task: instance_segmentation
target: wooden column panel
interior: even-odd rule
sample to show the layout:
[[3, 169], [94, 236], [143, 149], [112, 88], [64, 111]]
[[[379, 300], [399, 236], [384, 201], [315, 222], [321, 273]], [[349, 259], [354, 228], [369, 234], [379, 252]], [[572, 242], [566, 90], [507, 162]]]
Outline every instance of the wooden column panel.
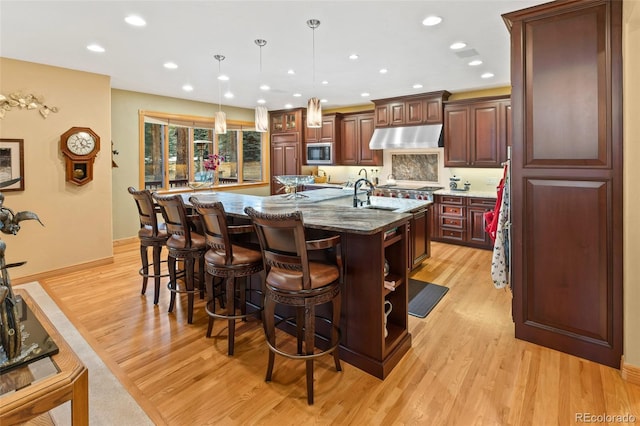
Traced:
[[617, 368], [622, 354], [623, 273], [622, 264], [623, 221], [622, 208], [622, 2], [605, 0], [569, 0], [549, 3], [504, 15], [511, 32], [512, 62], [512, 188], [512, 261], [513, 311], [516, 337]]
[[530, 327], [535, 327], [545, 332], [550, 331], [589, 343], [596, 343], [609, 347], [613, 346], [612, 332], [613, 328], [612, 318], [610, 314], [608, 294], [613, 293], [607, 253], [610, 249], [608, 241], [608, 229], [612, 221], [611, 214], [607, 201], [611, 199], [610, 184], [601, 181], [526, 179], [523, 209], [528, 213], [524, 216], [523, 228], [535, 231], [535, 238], [527, 238], [523, 248], [523, 269], [525, 273], [523, 284], [523, 321]]

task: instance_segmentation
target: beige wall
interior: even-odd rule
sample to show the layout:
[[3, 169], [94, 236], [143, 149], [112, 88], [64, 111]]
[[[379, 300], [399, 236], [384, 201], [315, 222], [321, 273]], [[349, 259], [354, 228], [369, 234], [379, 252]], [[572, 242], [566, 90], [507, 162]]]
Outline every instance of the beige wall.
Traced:
[[[113, 158], [119, 167], [113, 169], [113, 240], [119, 240], [136, 236], [139, 228], [138, 214], [131, 196], [127, 191], [128, 186], [139, 187], [139, 143], [138, 114], [139, 110], [207, 117], [213, 116], [213, 112], [217, 110], [217, 106], [206, 103], [114, 89], [111, 92], [112, 135], [114, 148], [119, 154]], [[224, 110], [228, 120], [233, 120], [253, 122], [254, 118], [254, 110], [224, 106]], [[265, 188], [255, 188], [239, 191], [259, 195], [269, 195], [269, 187]]]
[[640, 202], [637, 192], [640, 180], [640, 168], [638, 164], [640, 160], [640, 123], [638, 119], [640, 115], [640, 82], [637, 77], [640, 70], [640, 53], [638, 49], [640, 45], [640, 6], [638, 2], [624, 1], [623, 6], [624, 112], [624, 225], [625, 229], [624, 256], [624, 346], [625, 362], [640, 368], [640, 224], [639, 220]]
[[[7, 245], [6, 258], [8, 262], [27, 261], [26, 265], [11, 270], [11, 277], [17, 278], [92, 261], [112, 258], [112, 215], [110, 142], [111, 138], [110, 78], [106, 76], [0, 58], [0, 93], [7, 95], [18, 90], [44, 96], [47, 105], [59, 107], [59, 111], [44, 119], [37, 110], [10, 110], [0, 122], [0, 137], [24, 139], [24, 168], [25, 190], [20, 192], [4, 192], [4, 205], [15, 211], [29, 210], [37, 213], [46, 227], [42, 227], [34, 221], [23, 221], [18, 236], [0, 234]], [[83, 186], [78, 186], [65, 182], [65, 163], [59, 149], [59, 136], [73, 126], [89, 127], [101, 137], [101, 149], [95, 161], [93, 181]]]

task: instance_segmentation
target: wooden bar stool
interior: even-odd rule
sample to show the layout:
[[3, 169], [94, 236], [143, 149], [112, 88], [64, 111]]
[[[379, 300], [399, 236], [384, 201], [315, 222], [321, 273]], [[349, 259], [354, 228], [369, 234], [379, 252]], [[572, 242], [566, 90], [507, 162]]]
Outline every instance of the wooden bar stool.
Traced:
[[[338, 349], [340, 338], [340, 320], [341, 298], [340, 287], [343, 280], [343, 271], [340, 239], [340, 235], [306, 242], [302, 214], [298, 211], [290, 213], [276, 214], [261, 213], [248, 206], [244, 212], [252, 219], [260, 242], [266, 273], [265, 285], [264, 326], [269, 353], [269, 362], [265, 381], [271, 381], [275, 358], [275, 354], [306, 361], [306, 375], [308, 404], [313, 404], [313, 359], [328, 353], [333, 353], [336, 370], [341, 371]], [[296, 307], [297, 353], [286, 352], [276, 346], [275, 325], [275, 303]], [[315, 350], [315, 327], [316, 323], [315, 306], [332, 302], [332, 319], [320, 318], [330, 323], [331, 329], [331, 336], [328, 349], [321, 351]], [[308, 251], [325, 250], [327, 256], [321, 261], [309, 260]]]
[[[173, 195], [161, 195], [154, 193], [153, 197], [160, 207], [166, 225], [167, 231], [170, 236], [166, 244], [169, 251], [168, 264], [170, 279], [168, 287], [171, 292], [171, 298], [168, 312], [172, 312], [175, 304], [176, 293], [186, 293], [188, 298], [188, 324], [193, 323], [194, 294], [199, 291], [195, 287], [195, 265], [197, 260], [199, 271], [199, 277], [201, 299], [204, 295], [204, 254], [207, 249], [204, 236], [195, 232], [199, 216], [189, 216], [181, 196], [179, 194]], [[178, 287], [178, 272], [176, 266], [177, 261], [184, 261], [184, 281], [185, 285], [183, 289]]]
[[[205, 280], [207, 296], [206, 312], [209, 316], [209, 323], [206, 336], [211, 337], [214, 319], [226, 319], [228, 323], [228, 355], [233, 355], [235, 338], [235, 323], [237, 319], [245, 320], [249, 316], [261, 311], [262, 307], [251, 313], [247, 313], [246, 306], [246, 287], [244, 278], [263, 271], [262, 254], [258, 247], [254, 249], [232, 243], [230, 235], [246, 234], [255, 232], [253, 225], [228, 225], [226, 213], [221, 202], [203, 203], [199, 202], [196, 196], [192, 196], [189, 201], [200, 215], [208, 250], [204, 255], [206, 274]], [[224, 289], [225, 301], [222, 312], [216, 310], [216, 301], [213, 283], [215, 276], [224, 279]], [[236, 305], [236, 294], [239, 300], [239, 306]], [[238, 307], [241, 313], [236, 313]]]
[[[138, 190], [129, 186], [128, 191], [133, 197], [139, 213], [140, 227], [138, 234], [140, 242], [140, 250], [142, 267], [139, 272], [143, 279], [141, 294], [145, 294], [149, 277], [154, 278], [154, 304], [158, 305], [161, 278], [170, 276], [168, 273], [164, 274], [161, 273], [161, 263], [166, 263], [166, 260], [161, 261], [161, 256], [162, 248], [166, 246], [166, 242], [169, 237], [164, 223], [159, 223], [157, 219], [157, 213], [161, 213], [154, 204], [150, 190]], [[153, 263], [149, 265], [148, 258], [148, 248], [152, 246], [152, 255]], [[153, 267], [153, 274], [149, 273], [149, 267]]]

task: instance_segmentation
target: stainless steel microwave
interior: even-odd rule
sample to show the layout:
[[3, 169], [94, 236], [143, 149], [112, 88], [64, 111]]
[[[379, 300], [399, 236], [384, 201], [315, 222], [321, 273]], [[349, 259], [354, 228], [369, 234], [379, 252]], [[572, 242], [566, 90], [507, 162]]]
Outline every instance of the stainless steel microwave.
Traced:
[[306, 163], [310, 165], [328, 165], [334, 163], [334, 144], [327, 142], [328, 143], [322, 142], [320, 143], [310, 143], [306, 144]]

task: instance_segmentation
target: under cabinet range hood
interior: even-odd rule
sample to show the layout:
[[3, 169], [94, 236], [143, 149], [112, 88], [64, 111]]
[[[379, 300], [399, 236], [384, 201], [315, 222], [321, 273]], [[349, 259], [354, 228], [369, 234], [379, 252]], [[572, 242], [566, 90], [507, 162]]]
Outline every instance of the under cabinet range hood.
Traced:
[[407, 126], [398, 127], [378, 128], [375, 129], [369, 144], [369, 149], [406, 149], [429, 148], [435, 148], [442, 147], [442, 124], [435, 124], [431, 125]]

